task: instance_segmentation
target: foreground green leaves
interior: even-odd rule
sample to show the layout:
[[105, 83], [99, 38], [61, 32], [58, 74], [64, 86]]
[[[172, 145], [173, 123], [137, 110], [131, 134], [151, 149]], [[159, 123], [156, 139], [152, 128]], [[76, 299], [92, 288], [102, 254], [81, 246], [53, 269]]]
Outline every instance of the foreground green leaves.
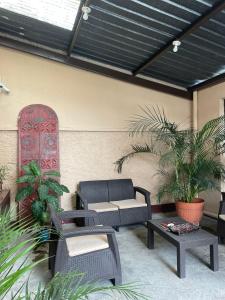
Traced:
[[4, 299], [6, 295], [16, 282], [21, 279], [22, 276], [29, 271], [32, 270], [37, 263], [28, 262], [26, 258], [37, 245], [38, 242], [36, 238], [36, 234], [39, 229], [37, 226], [31, 226], [30, 220], [27, 218], [21, 220], [19, 224], [12, 221], [11, 215], [11, 211], [0, 213], [0, 299]]
[[85, 300], [89, 299], [89, 296], [93, 294], [98, 294], [100, 300], [104, 295], [104, 300], [107, 295], [109, 299], [118, 299], [123, 300], [127, 299], [134, 300], [149, 300], [150, 298], [139, 292], [140, 286], [133, 284], [129, 284], [118, 286], [113, 286], [99, 287], [95, 284], [91, 283], [85, 284], [81, 284], [81, 280], [84, 274], [77, 272], [73, 272], [68, 274], [56, 274], [54, 278], [44, 287], [40, 285], [38, 286], [37, 291], [31, 292], [30, 293], [29, 286], [27, 286], [26, 294], [24, 296], [20, 296], [17, 300], [77, 300]]
[[16, 195], [16, 198], [15, 199], [17, 202], [22, 201], [33, 194], [34, 192], [34, 188], [32, 186], [28, 185], [28, 186], [23, 187], [19, 189]]

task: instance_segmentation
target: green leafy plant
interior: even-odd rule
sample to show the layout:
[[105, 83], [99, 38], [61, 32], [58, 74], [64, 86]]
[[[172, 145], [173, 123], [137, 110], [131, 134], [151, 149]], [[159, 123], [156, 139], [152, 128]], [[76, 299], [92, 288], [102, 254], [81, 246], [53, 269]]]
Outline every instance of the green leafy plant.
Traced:
[[37, 238], [35, 238], [36, 234], [39, 229], [38, 225], [31, 225], [31, 221], [27, 218], [20, 220], [20, 223], [14, 222], [11, 216], [15, 213], [11, 211], [0, 213], [0, 299], [3, 299], [16, 282], [22, 278], [24, 274], [33, 269], [33, 267], [38, 263], [34, 263], [27, 260], [29, 253], [37, 246], [38, 242]]
[[17, 179], [18, 184], [23, 185], [19, 189], [16, 195], [16, 202], [22, 201], [29, 197], [32, 197], [32, 213], [35, 219], [42, 225], [48, 222], [49, 217], [47, 210], [47, 204], [51, 203], [56, 210], [56, 211], [60, 211], [58, 197], [63, 195], [64, 192], [69, 194], [69, 191], [67, 187], [59, 183], [56, 179], [51, 177], [60, 177], [60, 172], [53, 170], [42, 173], [40, 168], [35, 161], [31, 161], [29, 164], [22, 166], [24, 174]]
[[9, 174], [9, 169], [7, 165], [1, 165], [0, 168], [0, 192], [2, 189], [2, 185], [4, 180], [6, 180]]
[[40, 230], [40, 226], [37, 224], [32, 224], [31, 220], [27, 218], [21, 219], [19, 223], [14, 221], [12, 217], [15, 214], [11, 211], [0, 213], [0, 300], [4, 299], [25, 300], [88, 300], [88, 296], [95, 293], [106, 294], [112, 299], [118, 299], [145, 300], [150, 299], [138, 291], [139, 286], [134, 284], [128, 284], [117, 286], [108, 286], [102, 287], [92, 283], [82, 284], [81, 281], [84, 275], [84, 274], [77, 271], [67, 274], [58, 274], [45, 286], [37, 282], [38, 285], [30, 287], [28, 279], [31, 271], [41, 262], [45, 261], [45, 258], [36, 262], [32, 262], [30, 255], [37, 245], [38, 241], [35, 234]]
[[225, 140], [225, 117], [223, 116], [217, 118], [209, 121], [199, 130], [195, 130], [191, 128], [182, 129], [180, 125], [168, 120], [163, 110], [162, 111], [158, 108], [147, 108], [142, 108], [142, 114], [137, 115], [134, 119], [130, 121], [130, 132], [132, 136], [139, 135], [146, 137], [151, 141], [141, 145], [132, 145], [132, 150], [127, 154], [120, 158], [116, 163], [118, 172], [121, 172], [124, 162], [136, 155], [142, 153], [148, 153], [159, 157], [159, 169], [157, 174], [163, 177], [162, 183], [159, 188], [158, 195], [159, 202], [166, 195], [172, 196], [173, 200], [180, 200], [186, 202], [190, 202], [202, 192], [208, 190], [219, 189], [220, 181], [225, 176], [225, 168], [220, 159], [220, 155], [225, 152], [224, 142]]
[[68, 274], [56, 274], [55, 276], [45, 287], [40, 284], [36, 291], [32, 292], [29, 290], [29, 286], [27, 286], [26, 294], [24, 296], [20, 296], [17, 300], [81, 300], [88, 300], [90, 295], [97, 294], [100, 300], [103, 295], [108, 297], [108, 299], [118, 299], [123, 300], [127, 299], [136, 300], [148, 300], [149, 298], [142, 293], [137, 290], [141, 287], [134, 284], [129, 284], [114, 286], [98, 286], [94, 283], [81, 284], [81, 279], [83, 278], [84, 274], [77, 272], [73, 272]]

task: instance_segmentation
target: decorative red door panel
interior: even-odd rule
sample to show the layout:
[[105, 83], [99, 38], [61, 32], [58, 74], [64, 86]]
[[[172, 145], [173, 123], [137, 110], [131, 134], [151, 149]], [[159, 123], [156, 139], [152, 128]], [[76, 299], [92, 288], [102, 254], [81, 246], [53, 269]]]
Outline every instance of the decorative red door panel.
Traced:
[[[21, 167], [26, 164], [33, 160], [35, 160], [41, 167], [42, 171], [53, 170], [59, 170], [59, 156], [58, 133], [58, 119], [56, 113], [49, 107], [44, 105], [38, 104], [34, 104], [23, 108], [19, 115], [18, 122], [18, 173], [21, 175], [22, 171]], [[20, 211], [21, 209], [26, 213], [30, 213], [30, 203], [33, 198], [20, 202]]]

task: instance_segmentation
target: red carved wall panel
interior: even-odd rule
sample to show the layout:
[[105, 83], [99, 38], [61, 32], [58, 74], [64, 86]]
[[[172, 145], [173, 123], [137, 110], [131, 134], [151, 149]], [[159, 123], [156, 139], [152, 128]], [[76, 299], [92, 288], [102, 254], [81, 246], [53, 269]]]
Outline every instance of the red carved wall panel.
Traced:
[[[37, 161], [43, 171], [52, 170], [59, 170], [59, 155], [58, 132], [58, 119], [56, 113], [49, 107], [44, 105], [38, 104], [34, 104], [23, 108], [19, 115], [18, 122], [18, 173], [21, 174], [21, 166], [26, 164], [33, 160]], [[30, 203], [33, 199], [29, 199], [20, 203], [20, 211], [21, 209], [26, 213], [30, 213]]]

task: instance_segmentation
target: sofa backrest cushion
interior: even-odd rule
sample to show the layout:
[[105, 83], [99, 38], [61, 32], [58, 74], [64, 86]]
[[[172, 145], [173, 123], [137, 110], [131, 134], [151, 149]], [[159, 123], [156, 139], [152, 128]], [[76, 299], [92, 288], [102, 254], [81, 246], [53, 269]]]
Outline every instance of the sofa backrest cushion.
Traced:
[[108, 187], [107, 180], [99, 180], [95, 181], [84, 181], [79, 183], [79, 189], [82, 194], [88, 202], [89, 203], [107, 202], [109, 201], [108, 194]]
[[134, 197], [134, 191], [133, 184], [131, 179], [118, 179], [114, 180], [109, 180], [108, 183], [109, 197], [109, 201], [113, 201], [129, 199], [133, 199]]

